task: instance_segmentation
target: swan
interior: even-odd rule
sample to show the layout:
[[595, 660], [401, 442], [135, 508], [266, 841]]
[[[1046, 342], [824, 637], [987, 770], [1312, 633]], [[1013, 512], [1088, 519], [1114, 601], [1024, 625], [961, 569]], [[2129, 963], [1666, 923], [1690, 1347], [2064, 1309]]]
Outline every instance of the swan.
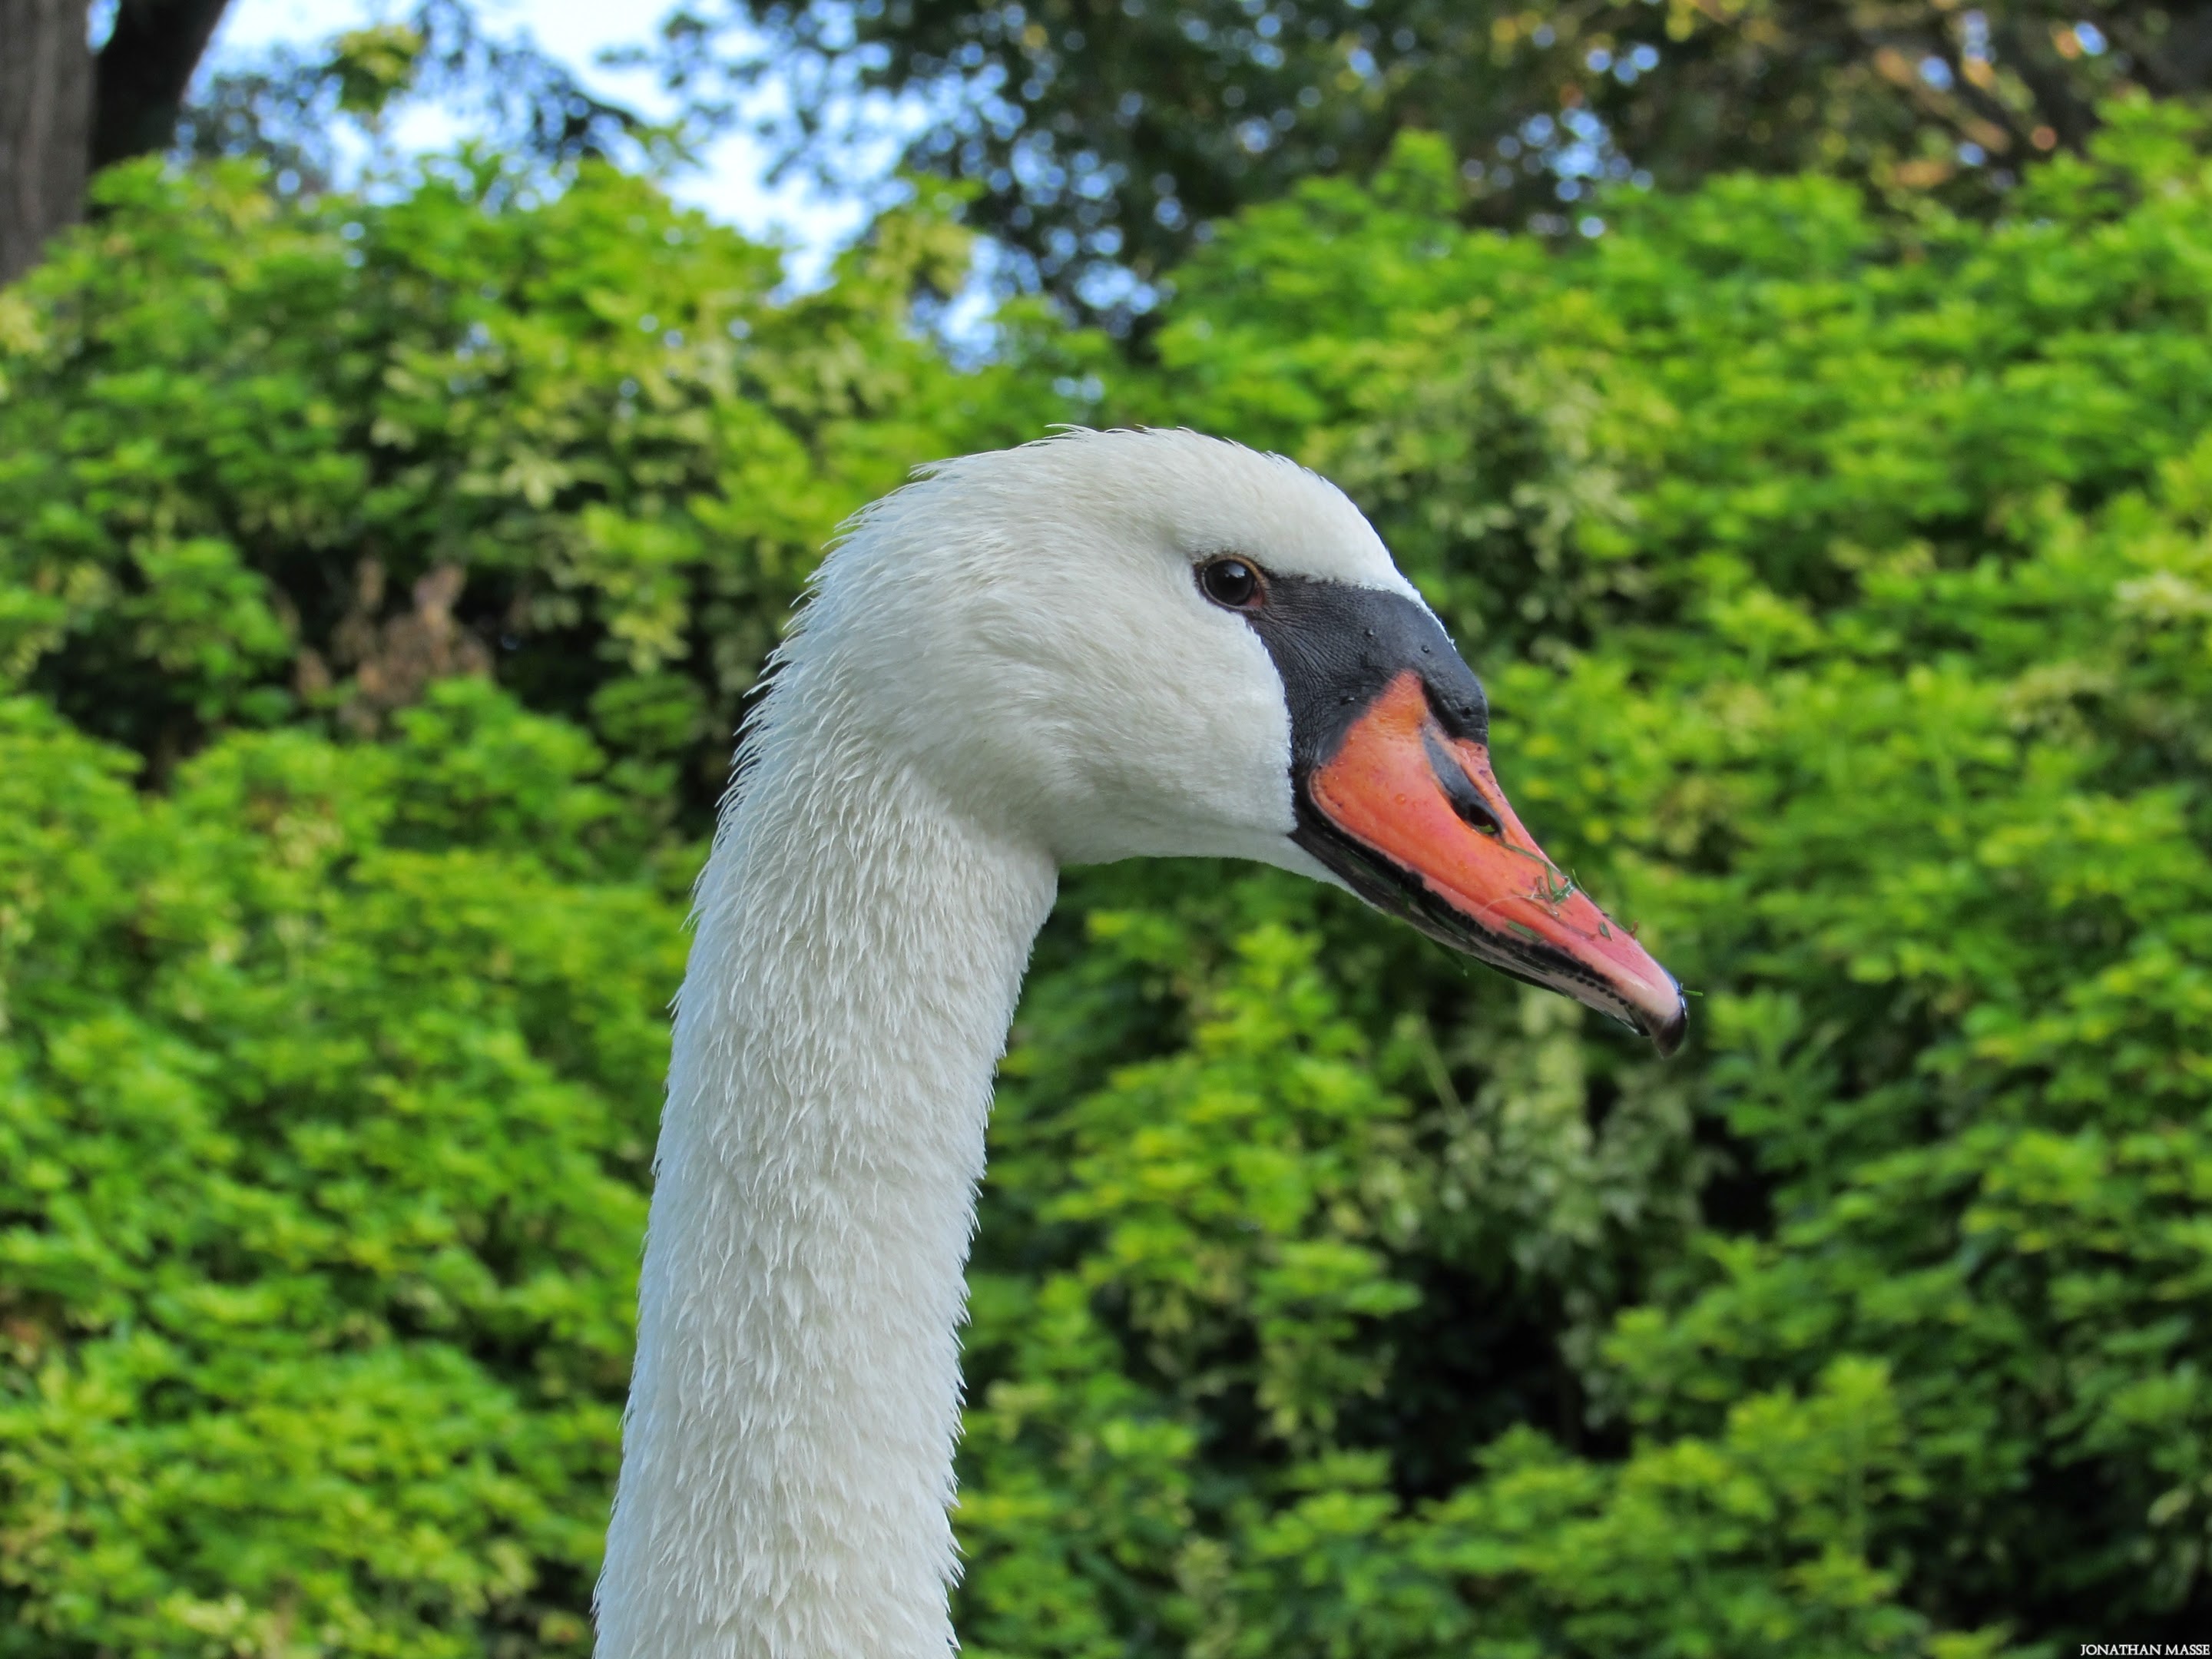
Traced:
[[1676, 981], [1551, 864], [1516, 816], [1492, 773], [1483, 690], [1361, 513], [1328, 481], [1288, 460], [1182, 430], [1076, 431], [938, 465], [855, 516], [821, 567], [755, 712], [695, 899], [695, 938], [680, 993], [641, 1277], [638, 1349], [597, 1608], [599, 1659], [941, 1659], [956, 1645], [947, 1611], [963, 1283], [991, 1088], [1030, 948], [1064, 865], [1175, 854], [1248, 858], [1338, 884], [1448, 945], [1607, 1012], [1673, 1051], [1687, 1020]]

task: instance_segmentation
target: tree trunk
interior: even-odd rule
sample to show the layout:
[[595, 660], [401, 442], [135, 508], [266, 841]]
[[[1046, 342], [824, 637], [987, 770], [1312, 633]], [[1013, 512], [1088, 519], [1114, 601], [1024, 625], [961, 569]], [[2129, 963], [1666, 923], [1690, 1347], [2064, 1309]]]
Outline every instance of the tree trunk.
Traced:
[[47, 238], [82, 211], [88, 163], [93, 89], [93, 58], [88, 42], [88, 0], [0, 0], [0, 284], [11, 281], [35, 263]]
[[120, 0], [112, 33], [98, 56], [90, 161], [94, 168], [167, 148], [175, 132], [189, 83], [228, 0]]

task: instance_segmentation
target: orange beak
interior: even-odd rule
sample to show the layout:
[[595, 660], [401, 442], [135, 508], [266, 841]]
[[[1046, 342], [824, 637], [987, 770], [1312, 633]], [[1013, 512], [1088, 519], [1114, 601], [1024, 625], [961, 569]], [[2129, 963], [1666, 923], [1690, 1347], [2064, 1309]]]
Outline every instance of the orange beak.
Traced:
[[1334, 752], [1304, 777], [1301, 843], [1343, 876], [1360, 895], [1455, 949], [1474, 954], [1517, 977], [1565, 994], [1649, 1036], [1663, 1055], [1680, 1046], [1687, 1010], [1678, 984], [1626, 930], [1615, 925], [1545, 854], [1522, 825], [1495, 780], [1485, 744], [1449, 735], [1436, 718], [1419, 672], [1401, 672], [1345, 731]]

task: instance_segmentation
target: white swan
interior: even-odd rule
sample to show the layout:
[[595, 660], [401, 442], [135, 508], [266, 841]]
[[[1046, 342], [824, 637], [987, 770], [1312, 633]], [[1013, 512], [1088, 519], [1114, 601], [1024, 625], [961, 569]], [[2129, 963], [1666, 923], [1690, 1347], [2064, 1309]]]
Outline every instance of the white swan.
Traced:
[[945, 464], [862, 513], [828, 560], [775, 672], [697, 892], [696, 934], [679, 1006], [641, 1285], [638, 1355], [597, 1615], [601, 1659], [941, 1659], [954, 1644], [947, 1612], [963, 1279], [992, 1081], [1033, 938], [1053, 902], [1059, 866], [1146, 855], [1237, 855], [1336, 882], [1455, 947], [1580, 999], [1673, 1048], [1686, 1020], [1675, 981], [1559, 875], [1519, 823], [1490, 772], [1482, 690], [1359, 512], [1328, 483], [1287, 461], [1184, 432], [1078, 433]]

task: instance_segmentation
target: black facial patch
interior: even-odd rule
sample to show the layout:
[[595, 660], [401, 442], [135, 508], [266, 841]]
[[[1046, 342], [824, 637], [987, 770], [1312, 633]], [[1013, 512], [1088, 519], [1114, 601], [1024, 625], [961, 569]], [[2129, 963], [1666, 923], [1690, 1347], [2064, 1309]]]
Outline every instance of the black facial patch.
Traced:
[[[1348, 730], [1392, 683], [1409, 669], [1419, 674], [1438, 726], [1451, 737], [1487, 744], [1488, 721], [1486, 693], [1437, 620], [1424, 607], [1401, 594], [1328, 580], [1270, 574], [1261, 602], [1239, 610], [1267, 647], [1284, 685], [1291, 720], [1296, 842], [1328, 866], [1370, 905], [1401, 918], [1454, 950], [1474, 954], [1518, 979], [1559, 990], [1562, 977], [1601, 985], [1589, 971], [1547, 945], [1475, 928], [1409, 872], [1346, 836], [1313, 805], [1305, 788], [1308, 776], [1334, 756]], [[1501, 834], [1502, 825], [1431, 736], [1426, 739], [1437, 782], [1462, 820], [1482, 834]]]
[[1478, 835], [1503, 838], [1505, 826], [1439, 736], [1487, 746], [1489, 711], [1482, 688], [1436, 619], [1422, 605], [1404, 595], [1337, 582], [1269, 574], [1256, 600], [1235, 605], [1268, 650], [1285, 690], [1291, 726], [1291, 781], [1295, 823], [1290, 838], [1376, 908], [1401, 918], [1448, 947], [1480, 958], [1516, 979], [1571, 996], [1656, 1041], [1664, 1054], [1680, 1043], [1683, 1016], [1656, 1027], [1599, 970], [1531, 931], [1509, 923], [1495, 929], [1455, 908], [1419, 874], [1343, 830], [1315, 805], [1309, 787], [1315, 772], [1335, 757], [1349, 731], [1408, 670], [1419, 674], [1435, 724], [1420, 733], [1430, 773], [1460, 821]]
[[1268, 650], [1285, 687], [1291, 723], [1293, 776], [1301, 778], [1334, 755], [1348, 728], [1390, 683], [1408, 669], [1419, 672], [1439, 725], [1452, 737], [1487, 743], [1487, 706], [1482, 688], [1434, 617], [1417, 602], [1400, 593], [1317, 579], [1270, 574], [1261, 602], [1241, 611]]

